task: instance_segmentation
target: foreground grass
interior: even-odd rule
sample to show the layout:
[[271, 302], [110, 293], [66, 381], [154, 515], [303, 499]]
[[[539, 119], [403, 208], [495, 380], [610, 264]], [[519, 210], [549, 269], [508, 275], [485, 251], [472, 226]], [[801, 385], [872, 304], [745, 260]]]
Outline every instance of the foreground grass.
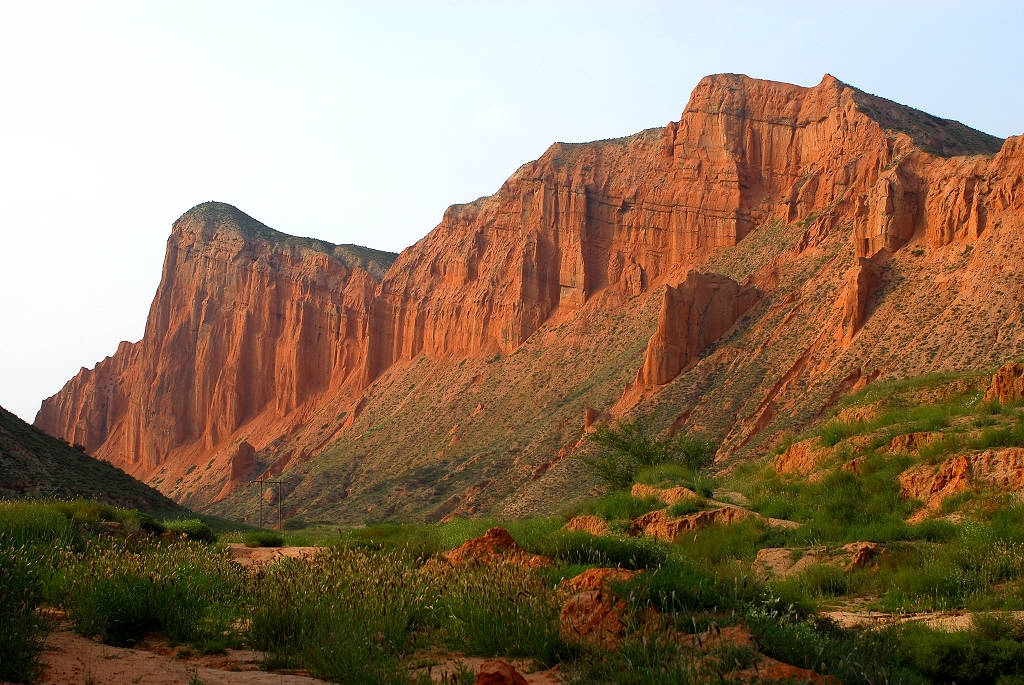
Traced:
[[[910, 407], [899, 397], [866, 425], [825, 424], [817, 435], [837, 448], [835, 463], [857, 457], [858, 473], [831, 468], [814, 480], [780, 475], [764, 464], [741, 467], [719, 482], [686, 465], [660, 464], [637, 470], [636, 480], [657, 487], [689, 486], [702, 498], [681, 502], [671, 514], [684, 515], [718, 490], [739, 491], [761, 515], [798, 521], [798, 529], [780, 529], [754, 518], [688, 533], [672, 544], [626, 535], [630, 520], [663, 504], [618, 490], [550, 518], [517, 521], [459, 520], [437, 525], [386, 524], [341, 530], [327, 527], [283, 532], [285, 544], [320, 544], [331, 548], [311, 562], [285, 560], [251, 574], [237, 569], [205, 520], [164, 521], [93, 503], [0, 503], [0, 628], [3, 632], [3, 678], [32, 678], [46, 628], [34, 608], [42, 603], [65, 609], [79, 631], [112, 644], [131, 644], [151, 630], [203, 653], [244, 646], [264, 651], [268, 668], [299, 668], [325, 679], [349, 683], [427, 683], [424, 665], [443, 653], [529, 658], [544, 666], [556, 665], [571, 683], [723, 682], [731, 672], [749, 665], [757, 653], [737, 647], [706, 654], [670, 636], [737, 624], [748, 626], [763, 653], [790, 664], [834, 676], [842, 683], [1024, 683], [1024, 625], [1007, 616], [978, 617], [972, 629], [949, 634], [918, 625], [872, 630], [843, 630], [818, 616], [819, 610], [853, 599], [892, 612], [956, 609], [983, 611], [1024, 608], [1024, 507], [1011, 497], [983, 491], [964, 492], [946, 501], [938, 514], [956, 513], [959, 522], [930, 519], [912, 525], [905, 520], [920, 505], [901, 496], [897, 476], [910, 466], [943, 460], [950, 450], [1019, 444], [1020, 408], [987, 405], [970, 391], [946, 397], [937, 408]], [[612, 588], [636, 616], [659, 616], [658, 630], [638, 629], [615, 648], [597, 648], [565, 639], [560, 631], [561, 581], [591, 566], [617, 566], [645, 572]], [[822, 561], [788, 578], [765, 580], [754, 563], [760, 549], [788, 548], [796, 559], [806, 549], [829, 551], [854, 540], [884, 543], [888, 551], [872, 568], [848, 570]], [[511, 565], [453, 569], [436, 557], [500, 523], [529, 552], [550, 558], [554, 566], [534, 571]], [[915, 456], [884, 450], [894, 434], [923, 428], [943, 430], [944, 438]], [[567, 518], [586, 513], [606, 520], [613, 533], [601, 537], [563, 530]], [[281, 542], [275, 532], [220, 531], [219, 541]], [[847, 447], [854, 436], [864, 436], [856, 449]], [[179, 533], [169, 540], [159, 536], [166, 529]]]
[[703, 535], [678, 546], [624, 537], [597, 538], [558, 530], [559, 519], [524, 520], [511, 526], [525, 548], [555, 558], [556, 566], [535, 572], [515, 565], [458, 568], [437, 561], [427, 550], [454, 547], [491, 522], [456, 522], [441, 526], [385, 526], [351, 531], [333, 548], [310, 562], [285, 560], [255, 573], [241, 572], [221, 546], [181, 537], [170, 541], [151, 535], [108, 537], [63, 515], [52, 517], [53, 505], [0, 504], [5, 530], [21, 530], [18, 540], [6, 532], [0, 549], [21, 568], [24, 612], [2, 619], [8, 635], [19, 625], [26, 640], [5, 643], [5, 663], [23, 665], [4, 677], [31, 679], [45, 627], [36, 623], [35, 605], [43, 603], [66, 609], [77, 631], [115, 645], [130, 645], [152, 630], [203, 653], [244, 646], [264, 650], [268, 667], [305, 668], [318, 677], [346, 683], [426, 682], [424, 672], [415, 668], [437, 653], [531, 658], [545, 667], [560, 664], [571, 683], [710, 682], [753, 657], [739, 649], [723, 655], [721, 674], [693, 669], [699, 654], [664, 633], [629, 638], [617, 649], [600, 649], [566, 640], [559, 631], [560, 579], [577, 574], [586, 564], [629, 565], [647, 571], [615, 589], [639, 615], [654, 608], [677, 630], [692, 632], [739, 622], [749, 626], [765, 653], [790, 663], [834, 675], [844, 682], [862, 682], [864, 672], [890, 682], [923, 682], [916, 659], [870, 633], [842, 631], [814, 619], [807, 607], [791, 602], [729, 559], [761, 531], [750, 524]]

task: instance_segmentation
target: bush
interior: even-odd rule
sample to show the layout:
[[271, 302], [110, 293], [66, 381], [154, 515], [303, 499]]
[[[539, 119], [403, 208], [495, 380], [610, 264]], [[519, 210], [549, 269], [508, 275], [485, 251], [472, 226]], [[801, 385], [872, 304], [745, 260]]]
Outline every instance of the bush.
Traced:
[[585, 502], [577, 509], [582, 513], [597, 516], [607, 521], [626, 520], [632, 520], [646, 513], [662, 507], [663, 503], [655, 497], [638, 498], [631, 495], [627, 492], [615, 492]]
[[520, 544], [531, 553], [538, 554], [570, 564], [592, 564], [637, 569], [651, 568], [664, 562], [667, 556], [665, 544], [649, 538], [622, 537], [611, 535], [598, 537], [579, 531], [556, 530], [542, 537], [520, 539]]
[[585, 437], [603, 449], [596, 455], [585, 457], [584, 462], [593, 473], [606, 485], [614, 489], [623, 489], [631, 485], [637, 472], [644, 467], [651, 467], [663, 464], [676, 464], [695, 471], [711, 464], [717, 447], [713, 441], [681, 434], [666, 438], [658, 438], [641, 422], [620, 423], [613, 427], [599, 423], [594, 430]]
[[188, 539], [206, 543], [211, 543], [216, 542], [216, 536], [210, 527], [206, 524], [198, 519], [181, 519], [183, 520], [168, 521], [163, 524], [166, 529], [184, 537]]
[[243, 537], [244, 544], [248, 547], [280, 547], [284, 545], [284, 537], [278, 533], [270, 531], [254, 531], [246, 533]]
[[976, 622], [972, 630], [947, 632], [909, 624], [894, 630], [890, 638], [907, 661], [933, 682], [963, 685], [980, 685], [984, 683], [1018, 683], [1024, 675], [1024, 641], [1021, 636], [1019, 622], [997, 618], [989, 624]]
[[240, 642], [232, 626], [240, 614], [239, 597], [244, 588], [242, 577], [226, 552], [212, 549], [203, 543], [177, 542], [167, 545], [104, 539], [97, 539], [89, 542], [81, 553], [57, 559], [62, 571], [56, 575], [58, 603], [65, 608], [80, 633], [97, 636], [107, 644], [130, 645], [152, 630], [163, 630], [172, 640], [192, 643], [204, 651], [217, 651]]
[[667, 513], [672, 516], [685, 516], [702, 510], [707, 508], [707, 501], [702, 497], [698, 497], [681, 500], [670, 506]]

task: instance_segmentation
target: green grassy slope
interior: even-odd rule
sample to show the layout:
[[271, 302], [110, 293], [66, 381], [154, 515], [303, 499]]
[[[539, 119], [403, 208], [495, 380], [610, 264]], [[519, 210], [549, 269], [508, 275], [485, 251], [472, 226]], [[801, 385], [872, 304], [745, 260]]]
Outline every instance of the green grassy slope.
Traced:
[[165, 514], [183, 513], [184, 509], [155, 490], [138, 481], [114, 466], [94, 459], [78, 449], [40, 431], [0, 406], [0, 498], [40, 497], [53, 498], [89, 498], [119, 506], [136, 508], [144, 511]]

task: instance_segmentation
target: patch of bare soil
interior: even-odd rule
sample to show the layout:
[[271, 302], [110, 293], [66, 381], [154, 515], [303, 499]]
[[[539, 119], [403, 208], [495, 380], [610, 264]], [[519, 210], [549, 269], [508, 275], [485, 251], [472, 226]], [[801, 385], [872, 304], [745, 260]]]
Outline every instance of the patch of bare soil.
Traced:
[[[474, 674], [479, 674], [483, 665], [492, 659], [481, 657], [473, 657], [454, 654], [445, 654], [429, 657], [430, 664], [414, 669], [420, 672], [426, 672], [434, 682], [443, 683], [455, 682], [460, 672], [470, 671]], [[502, 658], [502, 660], [511, 665], [525, 680], [530, 685], [561, 685], [558, 668], [536, 670], [530, 659]]]
[[327, 682], [302, 675], [263, 672], [259, 670], [260, 654], [251, 651], [230, 650], [225, 654], [183, 658], [172, 656], [173, 651], [163, 647], [162, 654], [145, 648], [158, 649], [154, 642], [142, 642], [138, 648], [121, 648], [100, 644], [65, 629], [56, 631], [48, 637], [42, 659], [44, 670], [36, 685], [144, 684], [149, 685], [171, 685], [188, 684], [197, 680], [205, 685], [315, 685]]
[[308, 560], [317, 554], [323, 548], [317, 547], [259, 547], [251, 548], [239, 543], [232, 543], [228, 545], [232, 559], [241, 566], [248, 568], [258, 566], [288, 558]]
[[[863, 627], [882, 627], [907, 623], [919, 623], [938, 630], [952, 631], [969, 630], [972, 626], [972, 617], [976, 614], [966, 611], [942, 611], [896, 614], [876, 611], [858, 611], [846, 609], [838, 609], [821, 613], [823, 616], [832, 619], [842, 628]], [[1009, 612], [1016, 620], [1024, 620], [1024, 611]]]

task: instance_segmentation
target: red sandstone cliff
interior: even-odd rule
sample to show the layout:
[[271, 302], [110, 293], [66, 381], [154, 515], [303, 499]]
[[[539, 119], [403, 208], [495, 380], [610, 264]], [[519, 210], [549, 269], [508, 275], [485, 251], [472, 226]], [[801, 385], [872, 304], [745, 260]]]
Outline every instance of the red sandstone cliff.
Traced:
[[[198, 505], [227, 494], [254, 469], [290, 470], [327, 448], [327, 462], [297, 471], [296, 499], [324, 508], [362, 505], [384, 491], [405, 493], [407, 511], [443, 497], [438, 483], [468, 478], [475, 497], [494, 502], [532, 477], [537, 489], [550, 482], [549, 462], [568, 437], [562, 406], [575, 424], [585, 402], [602, 410], [615, 406], [626, 377], [653, 388], [635, 412], [660, 403], [678, 417], [672, 426], [704, 429], [726, 437], [728, 452], [753, 449], [786, 418], [809, 420], [844, 390], [883, 375], [975, 363], [1024, 349], [1024, 327], [1004, 326], [1020, 321], [1021, 212], [1024, 207], [1024, 141], [999, 139], [853, 89], [828, 75], [813, 89], [725, 74], [702, 79], [678, 122], [620, 139], [551, 146], [540, 159], [522, 166], [493, 196], [449, 208], [440, 225], [394, 260], [279, 234], [225, 205], [200, 205], [176, 222], [144, 338], [78, 376], [41, 408], [36, 423], [180, 497], [189, 492]], [[452, 464], [461, 453], [471, 466]]]
[[709, 345], [720, 338], [757, 299], [757, 292], [744, 289], [734, 281], [726, 277], [691, 271], [684, 282], [675, 287], [666, 284], [657, 330], [648, 343], [643, 365], [637, 373], [636, 382], [638, 386], [664, 385], [677, 377], [682, 370], [692, 365]]
[[[271, 230], [232, 207], [214, 202], [195, 207], [175, 222], [168, 240], [162, 278], [149, 313], [144, 338], [136, 344], [122, 343], [115, 354], [90, 370], [83, 369], [62, 391], [44, 403], [34, 423], [42, 429], [84, 445], [91, 455], [105, 459], [150, 482], [164, 465], [177, 457], [172, 474], [185, 467], [203, 464], [230, 440], [240, 426], [258, 419], [280, 432], [279, 422], [313, 397], [357, 385], [364, 361], [369, 307], [375, 287], [393, 255], [286, 236]], [[235, 449], [230, 468], [232, 479], [239, 480], [253, 456], [247, 449]]]

